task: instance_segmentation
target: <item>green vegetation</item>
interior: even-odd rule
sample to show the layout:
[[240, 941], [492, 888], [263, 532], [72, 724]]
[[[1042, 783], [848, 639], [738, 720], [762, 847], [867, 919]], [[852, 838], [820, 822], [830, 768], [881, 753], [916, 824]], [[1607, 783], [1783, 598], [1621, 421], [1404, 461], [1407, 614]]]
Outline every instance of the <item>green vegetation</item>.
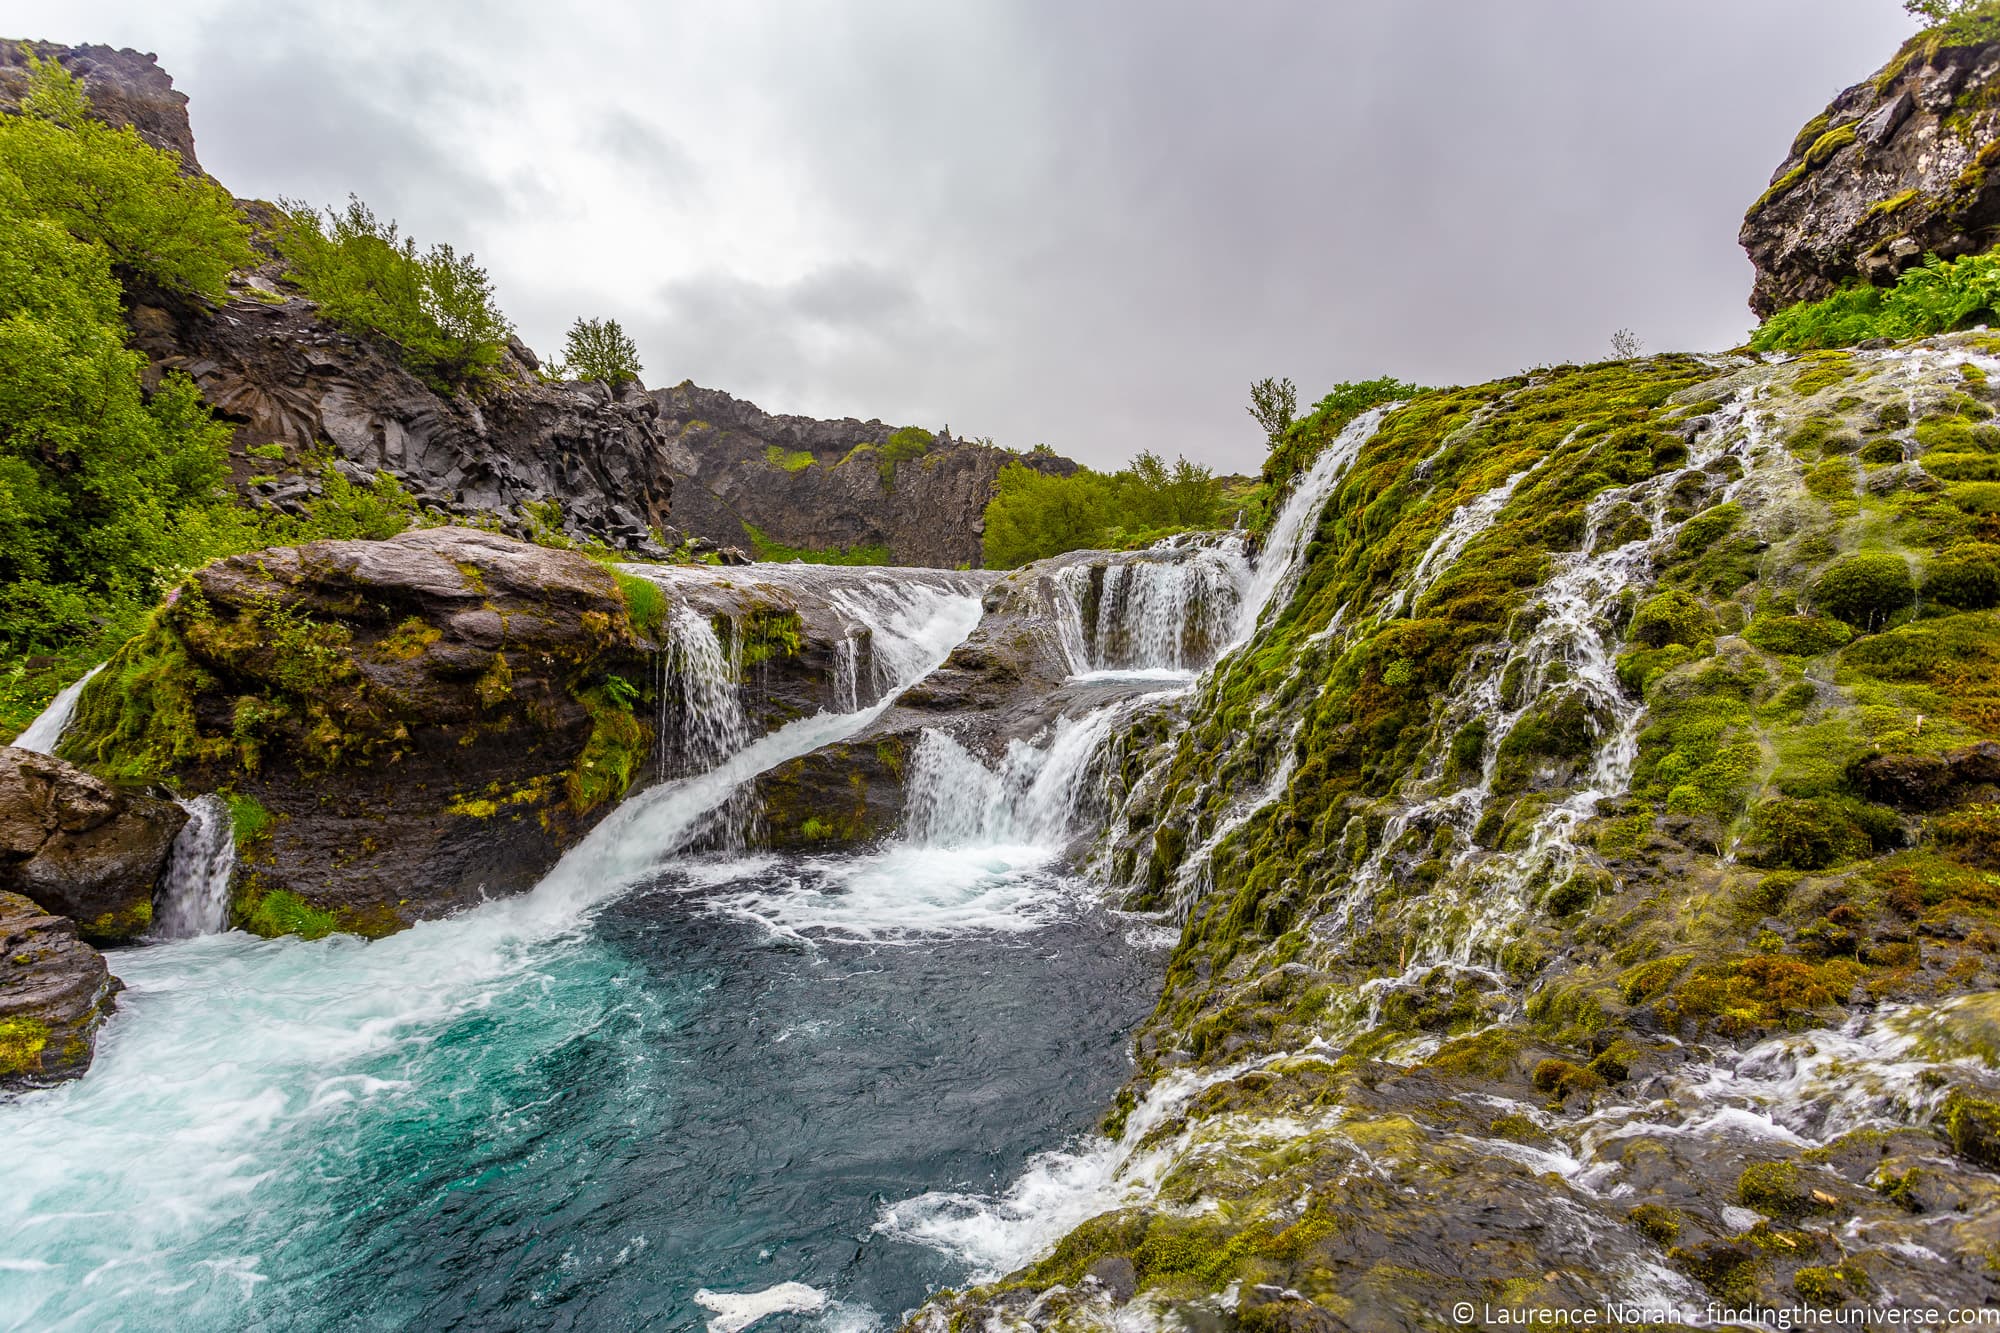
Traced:
[[567, 332], [560, 372], [570, 378], [601, 382], [614, 389], [637, 380], [642, 369], [636, 345], [616, 320], [578, 318]]
[[812, 467], [816, 461], [815, 456], [808, 450], [787, 451], [781, 445], [773, 444], [766, 447], [765, 454], [766, 461], [773, 467], [789, 472], [798, 472]]
[[890, 549], [885, 545], [862, 545], [853, 547], [824, 549], [788, 546], [771, 538], [755, 526], [745, 523], [745, 528], [750, 537], [756, 560], [780, 563], [796, 562], [850, 566], [888, 565], [893, 563]]
[[1387, 375], [1368, 380], [1344, 382], [1334, 386], [1305, 417], [1288, 423], [1281, 435], [1274, 440], [1262, 471], [1262, 480], [1267, 490], [1281, 495], [1318, 454], [1320, 447], [1360, 414], [1370, 408], [1416, 397], [1430, 391]]
[[917, 427], [906, 427], [891, 434], [887, 441], [876, 453], [876, 463], [885, 489], [894, 489], [896, 467], [902, 462], [926, 456], [936, 440], [932, 434]]
[[339, 929], [334, 913], [314, 907], [298, 895], [288, 890], [278, 889], [243, 895], [233, 906], [234, 923], [250, 933], [269, 938], [296, 936], [308, 940], [323, 938]]
[[1124, 469], [1108, 474], [1081, 467], [1066, 477], [1041, 472], [1022, 463], [1011, 463], [1001, 471], [985, 514], [984, 563], [988, 568], [1011, 568], [1037, 559], [1077, 549], [1126, 549], [1141, 546], [1172, 533], [1221, 527], [1229, 520], [1221, 486], [1208, 469], [1181, 457], [1170, 467], [1154, 453], [1143, 452]]
[[1975, 45], [2000, 40], [2000, 4], [1992, 0], [1904, 0], [1904, 10], [1929, 25], [1923, 37], [1937, 40], [1942, 45]]
[[321, 212], [297, 201], [283, 201], [284, 216], [274, 239], [291, 277], [318, 305], [323, 316], [337, 326], [386, 348], [410, 370], [440, 392], [482, 389], [497, 377], [511, 326], [495, 306], [489, 278], [469, 254], [461, 257], [449, 244], [437, 244], [420, 253], [413, 238], [401, 235], [395, 221], [381, 222], [361, 200], [351, 197], [345, 210]]
[[1265, 432], [1270, 443], [1274, 447], [1295, 419], [1297, 400], [1296, 386], [1290, 378], [1276, 379], [1267, 377], [1254, 383], [1251, 388], [1251, 400], [1247, 411]]
[[1946, 262], [1930, 255], [1923, 264], [1905, 271], [1892, 288], [1862, 284], [1849, 287], [1821, 300], [1797, 304], [1773, 315], [1750, 337], [1750, 348], [1759, 351], [1846, 347], [1873, 338], [1907, 339], [1965, 328], [1980, 323], [2000, 322], [2000, 254], [1985, 253]]

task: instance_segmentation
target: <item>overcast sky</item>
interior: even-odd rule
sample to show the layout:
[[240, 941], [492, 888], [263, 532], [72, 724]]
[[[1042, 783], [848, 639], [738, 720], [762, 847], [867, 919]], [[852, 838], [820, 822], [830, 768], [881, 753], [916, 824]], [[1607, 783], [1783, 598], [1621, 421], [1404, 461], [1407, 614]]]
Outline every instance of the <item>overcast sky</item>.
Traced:
[[1912, 28], [1896, 0], [1231, 0], [855, 0], [851, 3], [276, 3], [269, 0], [0, 0], [0, 34], [152, 50], [187, 95], [202, 164], [239, 195], [339, 203], [352, 191], [419, 237], [474, 250], [527, 341], [548, 355], [577, 314], [617, 317], [638, 340], [650, 385], [691, 378], [781, 411], [881, 417], [1115, 465], [1142, 447], [1253, 471], [1263, 444], [1244, 407], [1252, 378], [1289, 374], [1308, 403], [1333, 382], [1385, 373], [1430, 383], [1470, 382], [1550, 361], [1600, 358], [1623, 325], [1653, 350], [1734, 346], [1752, 323], [1736, 229], [1797, 131], [1837, 90], [1872, 73]]

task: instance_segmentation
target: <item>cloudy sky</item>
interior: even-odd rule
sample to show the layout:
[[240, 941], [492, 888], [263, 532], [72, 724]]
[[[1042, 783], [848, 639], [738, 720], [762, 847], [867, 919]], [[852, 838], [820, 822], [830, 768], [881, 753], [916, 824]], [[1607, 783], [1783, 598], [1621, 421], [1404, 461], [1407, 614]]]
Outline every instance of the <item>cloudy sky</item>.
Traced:
[[1468, 382], [1551, 361], [1599, 358], [1626, 325], [1652, 350], [1730, 347], [1747, 331], [1750, 272], [1734, 233], [1798, 127], [1842, 87], [1871, 73], [1913, 27], [1894, 0], [1214, 0], [789, 0], [767, 3], [282, 3], [271, 0], [0, 0], [0, 34], [155, 51], [187, 95], [203, 165], [239, 195], [337, 202], [353, 191], [419, 237], [475, 250], [525, 339], [547, 354], [577, 314], [617, 317], [638, 340], [650, 384], [693, 378], [780, 411], [884, 417], [1113, 464], [1144, 447], [1254, 471], [1262, 441], [1243, 409], [1252, 378], [1289, 374], [1308, 402], [1335, 381], [1386, 373], [1430, 383]]

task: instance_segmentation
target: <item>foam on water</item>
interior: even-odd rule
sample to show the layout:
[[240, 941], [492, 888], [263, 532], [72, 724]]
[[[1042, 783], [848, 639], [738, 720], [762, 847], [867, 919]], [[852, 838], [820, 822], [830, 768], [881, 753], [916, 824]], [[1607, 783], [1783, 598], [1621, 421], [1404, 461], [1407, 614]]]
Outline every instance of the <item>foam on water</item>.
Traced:
[[708, 1333], [738, 1333], [769, 1315], [785, 1313], [816, 1313], [827, 1305], [825, 1292], [799, 1282], [784, 1282], [760, 1291], [748, 1292], [717, 1292], [704, 1288], [697, 1290], [693, 1300], [716, 1314], [706, 1322]]

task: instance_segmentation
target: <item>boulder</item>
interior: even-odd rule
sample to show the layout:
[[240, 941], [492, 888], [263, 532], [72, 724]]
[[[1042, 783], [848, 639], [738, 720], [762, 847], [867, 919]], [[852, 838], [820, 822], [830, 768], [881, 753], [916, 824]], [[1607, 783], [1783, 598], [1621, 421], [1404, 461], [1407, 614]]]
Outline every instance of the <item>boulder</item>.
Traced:
[[1816, 300], [1857, 279], [1885, 284], [1929, 253], [1950, 258], [1988, 248], [2000, 219], [2000, 177], [1993, 174], [2000, 134], [2000, 43], [1955, 44], [1945, 29], [1914, 36], [1877, 75], [1843, 91], [1798, 134], [1766, 191], [1745, 217], [1739, 238], [1757, 271], [1750, 306], [1762, 318], [1799, 301]]
[[171, 846], [188, 816], [172, 801], [117, 788], [60, 759], [10, 747], [0, 747], [0, 889], [26, 897], [44, 911], [73, 919], [91, 941], [112, 943], [136, 938], [151, 924], [153, 892], [166, 866]]
[[183, 791], [224, 790], [233, 796], [239, 845], [232, 920], [265, 933], [346, 929], [376, 934], [529, 886], [626, 791], [646, 761], [654, 735], [637, 695], [653, 661], [650, 646], [635, 635], [616, 579], [590, 558], [474, 529], [435, 528], [380, 541], [323, 541], [224, 559], [199, 570], [83, 693], [62, 754], [102, 772], [146, 778], [172, 776]]
[[0, 891], [0, 1091], [43, 1086], [83, 1075], [92, 1060], [97, 1029], [110, 1013], [119, 984], [98, 952], [78, 938], [74, 922], [45, 912], [20, 894]]

